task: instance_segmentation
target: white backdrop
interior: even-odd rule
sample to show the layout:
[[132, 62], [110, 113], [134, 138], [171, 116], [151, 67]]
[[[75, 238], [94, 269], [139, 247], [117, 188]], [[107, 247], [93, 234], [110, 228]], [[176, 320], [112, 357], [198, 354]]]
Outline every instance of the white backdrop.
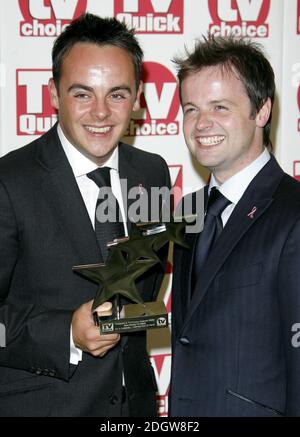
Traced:
[[[275, 71], [277, 90], [272, 136], [276, 156], [285, 171], [300, 180], [300, 0], [9, 0], [0, 0], [0, 155], [26, 144], [49, 129], [57, 121], [49, 102], [46, 85], [51, 74], [51, 49], [55, 37], [70, 20], [87, 11], [103, 16], [116, 16], [134, 26], [145, 53], [145, 68], [147, 72], [144, 91], [144, 110], [132, 120], [125, 140], [143, 149], [161, 154], [169, 164], [173, 183], [182, 188], [184, 194], [201, 187], [205, 181], [206, 175], [189, 156], [181, 132], [182, 118], [179, 105], [174, 67], [170, 59], [173, 55], [182, 53], [184, 45], [191, 46], [196, 38], [208, 32], [224, 34], [232, 31], [239, 35], [245, 35], [262, 43]], [[159, 410], [161, 415], [166, 415], [168, 410], [167, 399], [169, 384], [171, 356], [170, 351], [170, 334], [167, 329], [149, 332], [149, 349], [159, 385]], [[161, 295], [170, 309], [170, 275], [173, 266], [169, 265]]]

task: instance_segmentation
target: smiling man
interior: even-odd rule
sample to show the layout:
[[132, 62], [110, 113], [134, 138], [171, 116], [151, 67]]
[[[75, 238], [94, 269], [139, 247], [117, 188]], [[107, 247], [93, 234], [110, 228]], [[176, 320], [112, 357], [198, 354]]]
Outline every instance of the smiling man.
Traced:
[[140, 109], [139, 102], [143, 84], [136, 82], [134, 66], [131, 56], [125, 49], [111, 45], [98, 45], [85, 42], [78, 42], [70, 48], [62, 63], [59, 77], [54, 76], [49, 83], [50, 94], [53, 106], [58, 110], [60, 127], [67, 138], [80, 152], [101, 167], [111, 156], [127, 128], [130, 121], [132, 112]]
[[[176, 59], [183, 112], [183, 128], [187, 146], [199, 163], [211, 171], [210, 183], [204, 188], [205, 216], [203, 231], [198, 234], [186, 233], [191, 250], [175, 247], [172, 306], [172, 347], [173, 353], [170, 398], [170, 415], [175, 416], [300, 416], [300, 349], [293, 341], [295, 323], [300, 319], [300, 184], [284, 173], [269, 150], [270, 142], [269, 138], [272, 108], [275, 91], [274, 74], [271, 66], [258, 45], [249, 41], [232, 38], [210, 37], [196, 43], [194, 51], [182, 59]], [[192, 193], [192, 200], [199, 193]]]
[[[48, 83], [52, 103], [58, 112], [58, 124], [36, 141], [0, 159], [0, 247], [2, 255], [0, 269], [0, 323], [6, 329], [5, 346], [0, 349], [0, 416], [156, 416], [156, 384], [153, 370], [147, 355], [145, 331], [126, 335], [101, 335], [93, 320], [91, 308], [98, 286], [73, 273], [72, 266], [105, 262], [107, 254], [106, 243], [127, 233], [130, 226], [128, 211], [130, 203], [121, 181], [126, 180], [127, 191], [137, 186], [146, 194], [153, 187], [169, 187], [170, 183], [167, 165], [161, 157], [131, 147], [120, 141], [129, 124], [132, 112], [138, 110], [142, 87], [140, 76], [143, 53], [132, 31], [114, 18], [103, 19], [88, 13], [73, 22], [55, 41], [52, 53], [53, 77]], [[148, 271], [136, 284], [144, 302], [155, 299], [162, 277], [162, 269], [158, 267]], [[99, 214], [98, 193], [105, 184], [115, 202], [107, 217], [107, 224]], [[97, 309], [101, 315], [109, 315], [112, 303], [107, 302]]]

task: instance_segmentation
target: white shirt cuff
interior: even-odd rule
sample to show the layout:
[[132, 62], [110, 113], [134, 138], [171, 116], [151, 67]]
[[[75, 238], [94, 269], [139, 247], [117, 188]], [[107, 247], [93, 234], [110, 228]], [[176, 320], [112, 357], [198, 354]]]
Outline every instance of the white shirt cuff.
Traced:
[[73, 340], [72, 330], [72, 326], [71, 325], [70, 334], [70, 364], [77, 365], [78, 365], [79, 362], [82, 361], [82, 350], [76, 347]]

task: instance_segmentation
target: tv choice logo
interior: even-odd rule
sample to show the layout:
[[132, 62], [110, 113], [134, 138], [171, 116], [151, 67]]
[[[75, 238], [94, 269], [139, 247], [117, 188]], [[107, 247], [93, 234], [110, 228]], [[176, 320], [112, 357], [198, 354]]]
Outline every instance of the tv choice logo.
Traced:
[[268, 17], [270, 8], [270, 0], [208, 0], [209, 9], [212, 21], [209, 26], [209, 33], [218, 36], [227, 36], [231, 34], [241, 37], [260, 38], [264, 38], [268, 37], [269, 31], [269, 27], [266, 21]]
[[175, 77], [169, 69], [161, 64], [154, 62], [146, 62], [143, 64], [142, 79], [144, 84], [144, 88], [141, 97], [141, 109], [133, 113], [129, 126], [125, 134], [128, 137], [140, 136], [167, 135], [178, 135], [179, 131], [179, 124], [176, 118], [178, 114], [180, 105], [178, 91], [178, 85]]
[[168, 320], [167, 316], [165, 317], [159, 317], [156, 322], [157, 327], [160, 327], [167, 326]]
[[181, 34], [184, 30], [184, 0], [114, 0], [114, 14], [116, 18], [127, 23], [130, 28], [134, 28], [136, 33], [163, 34]]
[[16, 73], [16, 88], [17, 110], [17, 135], [41, 135], [50, 129], [57, 122], [57, 116], [56, 112], [51, 105], [51, 103], [47, 85], [52, 73], [50, 69], [18, 69]]
[[111, 323], [103, 323], [101, 327], [102, 332], [104, 333], [109, 332], [113, 332], [114, 330], [114, 323], [110, 322]]
[[69, 25], [72, 20], [77, 18], [87, 10], [87, 0], [19, 0], [19, 4], [20, 10], [23, 16], [24, 20], [20, 22], [20, 35], [27, 37], [56, 37]]

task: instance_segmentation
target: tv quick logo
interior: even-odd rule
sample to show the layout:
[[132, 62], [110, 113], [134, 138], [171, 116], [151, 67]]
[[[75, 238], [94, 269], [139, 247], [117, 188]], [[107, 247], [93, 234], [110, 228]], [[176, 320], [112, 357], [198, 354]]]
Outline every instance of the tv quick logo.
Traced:
[[52, 108], [48, 91], [48, 81], [51, 76], [51, 70], [26, 69], [22, 70], [17, 70], [16, 85], [17, 109], [17, 135], [41, 135], [50, 129], [57, 122], [57, 116], [54, 109]]
[[150, 360], [153, 367], [158, 387], [158, 394], [157, 398], [158, 408], [158, 416], [168, 416], [168, 399], [170, 379], [171, 365], [171, 354], [164, 354], [160, 355], [151, 356]]
[[218, 36], [227, 36], [231, 34], [238, 36], [244, 36], [252, 38], [264, 38], [268, 36], [269, 31], [268, 24], [266, 24], [270, 8], [270, 0], [208, 0], [209, 9], [212, 21], [209, 26], [209, 33]]
[[87, 11], [87, 0], [19, 0], [19, 6], [24, 19], [25, 20], [20, 22], [20, 35], [30, 37], [55, 37], [59, 35], [71, 21]]
[[164, 34], [179, 34], [184, 32], [184, 25], [183, 0], [114, 0], [114, 14], [119, 21], [124, 21], [128, 24], [130, 28], [134, 28], [136, 33], [148, 33], [153, 34], [157, 33]]
[[144, 89], [141, 98], [141, 109], [133, 113], [132, 119], [125, 135], [130, 137], [135, 136], [170, 135], [177, 135], [179, 132], [179, 124], [176, 118], [178, 114], [179, 108], [178, 86], [175, 76], [164, 66], [158, 63], [152, 62], [147, 62], [143, 64], [142, 79], [144, 83]]

